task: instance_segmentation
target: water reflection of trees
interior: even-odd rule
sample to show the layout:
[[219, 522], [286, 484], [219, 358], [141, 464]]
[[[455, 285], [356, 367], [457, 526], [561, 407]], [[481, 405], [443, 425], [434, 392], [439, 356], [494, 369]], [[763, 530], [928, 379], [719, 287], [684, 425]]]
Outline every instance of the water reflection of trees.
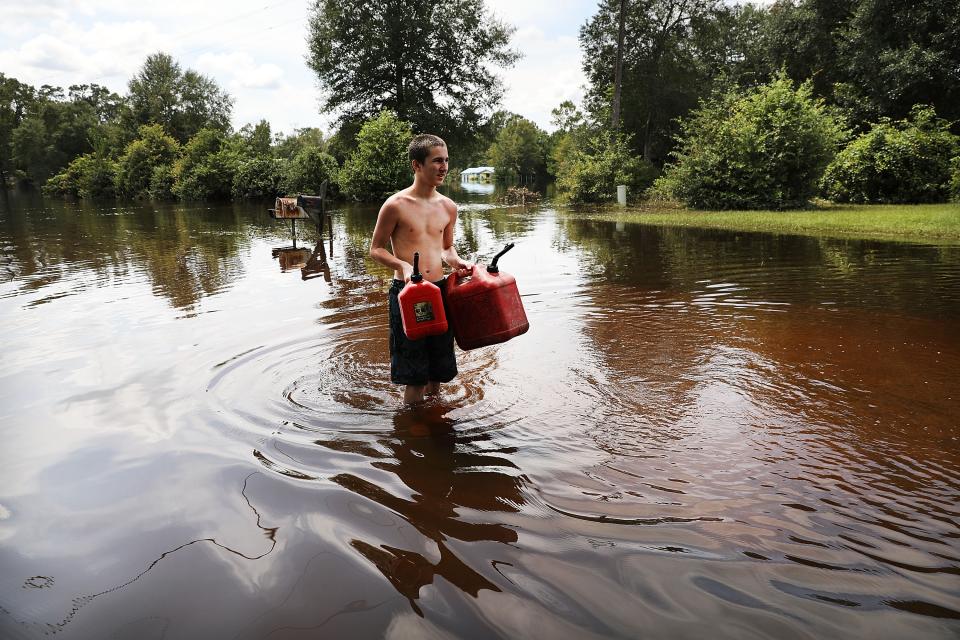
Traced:
[[[475, 240], [479, 235], [473, 230], [479, 227], [485, 227], [497, 243], [505, 244], [525, 235], [532, 231], [539, 217], [539, 211], [535, 206], [521, 207], [462, 208], [459, 214], [466, 238], [474, 238], [474, 246], [469, 247], [470, 252], [476, 251], [479, 243]], [[467, 228], [472, 228], [468, 233]]]
[[146, 273], [155, 291], [167, 298], [177, 308], [191, 307], [205, 296], [215, 293], [242, 276], [244, 267], [235, 257], [249, 241], [246, 225], [249, 212], [230, 205], [213, 207], [137, 204], [111, 208], [88, 202], [71, 203], [53, 200], [32, 200], [24, 203], [14, 203], [5, 212], [3, 226], [11, 245], [5, 250], [13, 257], [8, 269], [21, 279], [42, 278], [44, 285], [51, 284], [80, 270], [93, 270], [100, 283], [131, 278], [132, 269]]
[[907, 311], [956, 310], [959, 302], [954, 292], [956, 269], [960, 262], [960, 249], [884, 242], [654, 226], [561, 216], [554, 244], [559, 250], [581, 252], [584, 271], [595, 281], [640, 285], [647, 289], [695, 290], [705, 279], [724, 280], [742, 285], [751, 297], [758, 300], [806, 304], [834, 303], [881, 309], [896, 308]]
[[[663, 428], [648, 435], [659, 437], [686, 412], [703, 412], [703, 393], [721, 403], [725, 389], [736, 389], [739, 397], [782, 416], [797, 416], [810, 425], [844, 425], [874, 439], [879, 434], [909, 443], [921, 423], [925, 439], [944, 441], [953, 427], [946, 417], [952, 379], [942, 374], [939, 362], [956, 356], [947, 334], [954, 330], [960, 306], [955, 283], [960, 270], [960, 252], [944, 248], [866, 241], [706, 231], [564, 219], [555, 242], [562, 251], [582, 251], [586, 285], [583, 290], [597, 312], [586, 315], [584, 333], [594, 346], [612, 385], [623, 391], [615, 399], [633, 413]], [[862, 424], [855, 416], [878, 416], [876, 423]]]
[[[410, 498], [399, 497], [396, 492], [353, 474], [342, 474], [333, 478], [334, 482], [383, 506], [403, 519], [436, 544], [440, 558], [433, 560], [416, 551], [395, 546], [386, 541], [351, 540], [351, 545], [380, 570], [397, 591], [409, 599], [412, 608], [419, 613], [418, 600], [421, 588], [441, 577], [464, 592], [476, 597], [481, 590], [501, 591], [499, 587], [454, 551], [449, 541], [513, 543], [518, 539], [514, 529], [495, 521], [494, 513], [517, 513], [524, 501], [519, 475], [513, 462], [506, 455], [512, 451], [484, 451], [487, 435], [459, 436], [443, 406], [429, 407], [396, 412], [392, 436], [379, 439], [374, 467], [392, 473], [410, 492]], [[333, 441], [319, 443], [335, 449], [353, 450], [354, 444]], [[480, 564], [489, 565], [486, 558]]]

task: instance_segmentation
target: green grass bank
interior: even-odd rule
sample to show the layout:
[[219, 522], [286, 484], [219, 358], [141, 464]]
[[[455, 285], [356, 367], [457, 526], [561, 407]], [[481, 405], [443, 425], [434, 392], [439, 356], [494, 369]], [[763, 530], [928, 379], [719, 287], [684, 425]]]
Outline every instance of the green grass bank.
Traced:
[[574, 210], [580, 215], [643, 224], [723, 229], [738, 231], [900, 241], [907, 242], [945, 244], [960, 244], [960, 203], [924, 205], [838, 205], [820, 202], [817, 207], [808, 210], [772, 211], [699, 211], [661, 205], [640, 205], [623, 208], [613, 206], [595, 210]]

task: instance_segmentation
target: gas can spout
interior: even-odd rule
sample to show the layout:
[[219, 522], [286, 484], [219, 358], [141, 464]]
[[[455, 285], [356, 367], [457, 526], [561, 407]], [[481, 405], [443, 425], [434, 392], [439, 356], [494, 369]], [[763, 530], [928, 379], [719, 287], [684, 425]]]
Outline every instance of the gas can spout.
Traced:
[[413, 271], [410, 280], [416, 283], [422, 281], [423, 277], [419, 270], [419, 252], [414, 252]]
[[514, 243], [508, 243], [503, 250], [496, 254], [487, 268], [488, 273], [499, 273], [499, 268], [497, 262], [504, 254], [514, 247]]

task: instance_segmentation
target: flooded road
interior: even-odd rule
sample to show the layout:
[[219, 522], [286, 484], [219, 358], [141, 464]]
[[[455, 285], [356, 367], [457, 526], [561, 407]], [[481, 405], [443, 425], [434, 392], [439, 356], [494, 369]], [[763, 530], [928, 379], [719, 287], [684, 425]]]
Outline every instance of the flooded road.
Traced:
[[960, 625], [960, 248], [653, 227], [597, 220], [554, 205], [505, 208], [462, 194], [452, 194], [462, 203], [457, 242], [459, 255], [488, 259], [510, 241], [517, 245], [499, 264], [516, 277], [530, 323], [530, 332], [502, 345], [458, 353], [460, 374], [438, 399], [416, 410], [403, 408], [400, 389], [389, 383], [386, 295], [391, 275], [365, 255], [377, 208], [344, 205], [333, 212], [333, 237], [301, 225], [295, 248], [287, 225], [269, 220], [262, 206], [96, 206], [20, 198], [0, 201], [0, 625], [2, 638], [297, 638], [382, 637], [485, 638], [956, 638]]

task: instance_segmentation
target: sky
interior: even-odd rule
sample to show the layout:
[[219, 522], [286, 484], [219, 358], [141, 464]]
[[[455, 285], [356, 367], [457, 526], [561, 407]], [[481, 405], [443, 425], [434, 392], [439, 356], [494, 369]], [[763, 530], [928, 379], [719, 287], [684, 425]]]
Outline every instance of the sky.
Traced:
[[[266, 118], [274, 132], [292, 133], [295, 128], [318, 127], [330, 134], [336, 115], [321, 111], [321, 92], [314, 74], [305, 64], [309, 0], [37, 0], [0, 0], [0, 72], [36, 87], [97, 83], [124, 96], [129, 79], [139, 71], [148, 55], [161, 51], [169, 54], [182, 66], [212, 78], [234, 98], [232, 122], [235, 129]], [[596, 11], [598, 0], [486, 0], [487, 7], [500, 19], [517, 28], [510, 45], [524, 55], [512, 68], [498, 70], [506, 89], [500, 108], [520, 114], [551, 132], [551, 110], [566, 99], [581, 105], [585, 81], [578, 38], [579, 29]]]
[[[291, 133], [295, 128], [318, 127], [330, 133], [335, 116], [321, 112], [321, 93], [314, 74], [305, 63], [309, 0], [156, 0], [150, 3], [133, 0], [0, 0], [0, 72], [36, 87], [46, 84], [67, 88], [70, 84], [98, 84], [125, 95], [128, 81], [141, 68], [147, 56], [160, 51], [170, 54], [180, 65], [211, 77], [234, 98], [232, 122], [235, 129], [266, 118], [274, 132]], [[550, 111], [565, 99], [581, 103], [584, 81], [577, 32], [596, 10], [598, 0], [487, 0], [487, 6], [498, 18], [516, 27], [511, 46], [524, 55], [512, 68], [498, 71], [507, 89], [500, 107], [522, 115], [551, 131]]]

